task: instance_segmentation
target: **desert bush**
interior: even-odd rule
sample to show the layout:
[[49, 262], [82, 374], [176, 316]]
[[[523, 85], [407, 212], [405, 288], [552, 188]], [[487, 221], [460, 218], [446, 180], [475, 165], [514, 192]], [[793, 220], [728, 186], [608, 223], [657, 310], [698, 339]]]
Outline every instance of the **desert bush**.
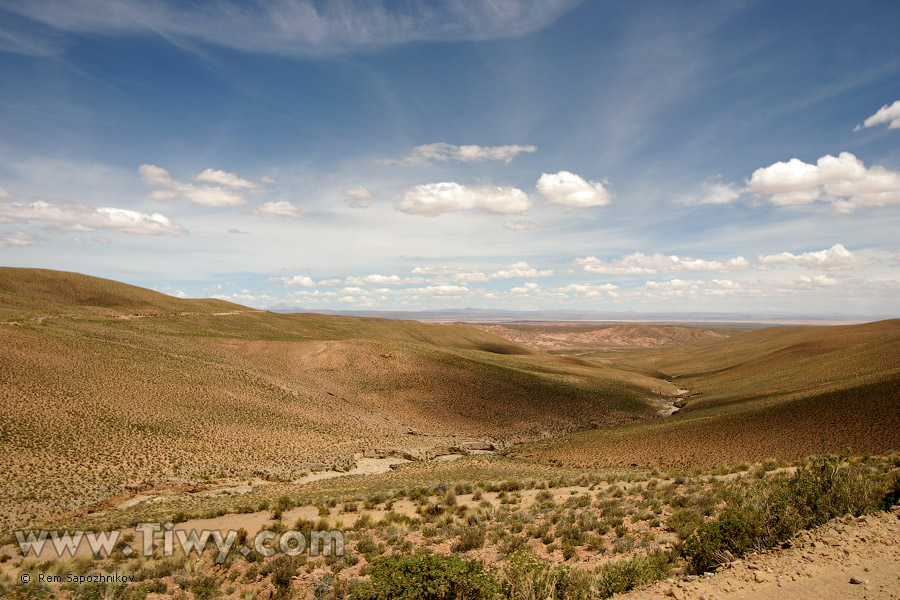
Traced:
[[486, 569], [483, 563], [473, 560], [466, 560], [453, 556], [439, 556], [422, 552], [409, 556], [385, 558], [375, 563], [372, 568], [370, 581], [355, 588], [348, 597], [352, 600], [485, 600], [496, 598], [499, 591], [499, 585], [493, 574]]
[[701, 525], [685, 543], [683, 552], [694, 572], [701, 572], [727, 560], [729, 555], [739, 557], [752, 550], [773, 547], [790, 538], [798, 531], [820, 525], [835, 517], [849, 513], [857, 516], [881, 508], [887, 496], [891, 494], [891, 482], [883, 477], [875, 477], [865, 469], [843, 465], [843, 458], [823, 457], [806, 462], [792, 477], [767, 480], [749, 488], [743, 486], [728, 494], [726, 507], [716, 520]]
[[458, 540], [450, 547], [453, 552], [461, 553], [480, 548], [485, 544], [486, 532], [483, 528], [477, 527], [471, 527], [465, 529], [460, 535]]
[[595, 585], [596, 597], [606, 598], [667, 577], [673, 562], [673, 556], [666, 553], [656, 553], [645, 556], [641, 556], [626, 560], [606, 564], [601, 569]]
[[675, 533], [681, 541], [687, 539], [704, 521], [703, 517], [697, 512], [691, 509], [678, 509], [666, 521], [666, 530]]

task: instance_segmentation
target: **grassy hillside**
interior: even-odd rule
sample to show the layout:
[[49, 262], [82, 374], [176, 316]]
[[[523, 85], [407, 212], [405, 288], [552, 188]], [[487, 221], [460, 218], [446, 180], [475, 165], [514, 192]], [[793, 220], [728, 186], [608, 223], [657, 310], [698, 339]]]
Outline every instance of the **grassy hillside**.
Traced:
[[11, 525], [101, 501], [123, 491], [126, 485], [189, 486], [219, 480], [295, 480], [315, 464], [345, 464], [355, 453], [374, 448], [399, 449], [424, 454], [474, 439], [504, 444], [583, 428], [653, 418], [655, 411], [648, 401], [658, 381], [644, 374], [597, 367], [567, 358], [541, 356], [532, 350], [465, 325], [436, 325], [363, 318], [273, 314], [205, 300], [181, 300], [98, 278], [44, 271], [0, 270], [0, 290], [16, 304], [7, 304], [0, 348], [0, 469], [10, 477], [5, 484], [1, 523]]
[[747, 333], [719, 342], [679, 349], [629, 355], [624, 361], [657, 369], [661, 377], [674, 377], [676, 386], [688, 390], [685, 407], [671, 418], [662, 421], [624, 426], [602, 431], [588, 431], [517, 448], [517, 455], [571, 465], [653, 464], [704, 467], [770, 458], [791, 459], [849, 448], [858, 453], [875, 453], [900, 448], [900, 321], [892, 320], [861, 325], [832, 327], [777, 327]]
[[110, 280], [54, 270], [0, 267], [0, 319], [20, 318], [46, 314], [149, 314], [174, 313], [188, 311], [205, 312], [226, 311], [247, 308], [220, 300], [184, 300], [142, 288]]

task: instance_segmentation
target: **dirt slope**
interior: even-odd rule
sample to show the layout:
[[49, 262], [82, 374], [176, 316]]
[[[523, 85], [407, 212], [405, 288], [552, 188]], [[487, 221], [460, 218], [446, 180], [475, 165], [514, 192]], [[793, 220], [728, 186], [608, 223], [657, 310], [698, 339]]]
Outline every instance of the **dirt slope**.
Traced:
[[859, 520], [851, 518], [830, 523], [812, 532], [800, 533], [791, 548], [748, 557], [745, 561], [737, 561], [709, 577], [702, 577], [695, 581], [668, 580], [619, 596], [624, 600], [647, 600], [665, 597], [688, 600], [778, 600], [785, 599], [808, 600], [842, 600], [846, 599], [893, 600], [900, 598], [900, 508], [892, 512], [870, 515]]

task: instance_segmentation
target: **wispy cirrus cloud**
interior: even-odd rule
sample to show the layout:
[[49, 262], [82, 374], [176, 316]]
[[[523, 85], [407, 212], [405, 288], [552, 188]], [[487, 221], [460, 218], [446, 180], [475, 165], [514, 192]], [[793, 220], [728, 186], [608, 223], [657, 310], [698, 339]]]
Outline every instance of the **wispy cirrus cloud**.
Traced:
[[[543, 28], [577, 3], [573, 0], [497, 0], [487, 3], [474, 0], [428, 3], [394, 3], [387, 0], [334, 0], [325, 4], [308, 0], [249, 3], [227, 0], [199, 3], [184, 3], [173, 0], [41, 0], [4, 5], [4, 9], [63, 32], [102, 34], [112, 36], [156, 34], [183, 46], [196, 42], [257, 53], [290, 56], [345, 53], [353, 50], [414, 42], [481, 40], [516, 38]], [[23, 53], [30, 47], [53, 48], [49, 45], [27, 40], [19, 40]]]
[[722, 205], [729, 204], [737, 200], [741, 197], [743, 190], [738, 186], [732, 183], [726, 183], [722, 181], [720, 174], [708, 179], [704, 182], [694, 191], [676, 196], [676, 201], [681, 204], [686, 206], [709, 205]]
[[480, 162], [492, 160], [501, 161], [508, 164], [518, 155], [524, 153], [533, 153], [537, 151], [537, 147], [532, 145], [513, 145], [491, 146], [467, 145], [458, 146], [446, 143], [434, 143], [417, 146], [407, 155], [398, 159], [379, 159], [378, 163], [386, 165], [394, 164], [406, 166], [426, 166], [441, 162]]

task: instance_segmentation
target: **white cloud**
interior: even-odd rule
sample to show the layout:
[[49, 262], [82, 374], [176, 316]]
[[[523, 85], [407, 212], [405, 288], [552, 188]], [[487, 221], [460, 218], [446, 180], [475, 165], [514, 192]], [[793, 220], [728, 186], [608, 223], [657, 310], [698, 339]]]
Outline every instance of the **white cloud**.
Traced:
[[291, 277], [275, 277], [269, 278], [269, 281], [282, 281], [286, 286], [309, 287], [313, 287], [317, 284], [310, 277], [303, 275], [295, 275]]
[[452, 280], [459, 283], [486, 282], [491, 279], [481, 271], [448, 266], [439, 266], [435, 267], [416, 267], [411, 270], [414, 274], [437, 275], [441, 279], [447, 276]]
[[[144, 164], [139, 167], [142, 182], [147, 186], [157, 188], [147, 196], [153, 199], [158, 200], [170, 200], [181, 198], [200, 205], [211, 207], [236, 206], [246, 202], [246, 198], [239, 193], [221, 186], [197, 185], [181, 182], [172, 178], [167, 170], [154, 165]], [[218, 173], [222, 172], [208, 169], [201, 174], [209, 172]], [[225, 177], [233, 174], [224, 173]]]
[[750, 269], [751, 265], [746, 259], [740, 256], [724, 261], [710, 261], [688, 257], [680, 257], [676, 255], [664, 255], [658, 252], [648, 256], [640, 252], [636, 252], [617, 260], [607, 261], [591, 256], [574, 259], [571, 263], [571, 268], [575, 270], [579, 269], [586, 273], [597, 274], [649, 274], [663, 272], [717, 271], [724, 272]]
[[691, 206], [709, 204], [715, 204], [717, 205], [728, 204], [738, 199], [741, 194], [741, 190], [737, 188], [734, 184], [721, 182], [720, 175], [706, 180], [695, 193], [682, 195], [676, 199], [684, 205]]
[[829, 249], [811, 252], [807, 252], [797, 255], [788, 252], [784, 252], [773, 255], [759, 256], [759, 262], [765, 264], [790, 264], [802, 266], [811, 269], [835, 270], [860, 268], [878, 261], [873, 259], [856, 256], [841, 244], [836, 244]]
[[900, 262], [900, 250], [898, 250], [894, 257], [894, 261]]
[[532, 220], [524, 219], [519, 219], [517, 220], [508, 220], [504, 221], [504, 227], [510, 230], [516, 231], [531, 230], [538, 229], [539, 225]]
[[411, 294], [436, 295], [442, 296], [449, 295], [463, 295], [468, 294], [472, 291], [468, 287], [455, 285], [443, 284], [438, 285], [432, 285], [422, 288], [410, 288], [404, 291]]
[[182, 290], [173, 288], [170, 286], [155, 286], [152, 288], [156, 291], [172, 296], [180, 298], [186, 298], [189, 296]]
[[555, 292], [570, 293], [581, 293], [588, 297], [593, 297], [602, 296], [604, 292], [611, 295], [615, 295], [615, 291], [619, 289], [618, 285], [606, 283], [608, 284], [595, 285], [591, 284], [570, 284], [566, 286], [554, 289]]
[[500, 270], [490, 275], [491, 279], [516, 278], [545, 277], [554, 276], [554, 270], [539, 270], [533, 267], [523, 260], [512, 264], [505, 269]]
[[255, 209], [254, 212], [259, 215], [265, 215], [280, 216], [299, 219], [303, 217], [302, 211], [297, 207], [286, 201], [280, 201], [276, 202], [266, 202]]
[[[888, 124], [888, 129], [900, 129], [900, 99], [889, 105], [884, 105], [874, 114], [865, 120], [862, 126], [867, 128], [886, 123]], [[857, 131], [862, 128], [858, 124], [855, 130]]]
[[9, 192], [5, 189], [2, 187], [0, 187], [0, 200], [13, 198], [13, 194]]
[[446, 266], [439, 266], [437, 267], [416, 267], [412, 269], [412, 272], [417, 274], [436, 275], [444, 275], [467, 272], [467, 270], [456, 267]]
[[98, 244], [105, 245], [111, 244], [111, 240], [109, 238], [103, 237], [93, 237], [92, 236], [91, 241]]
[[194, 180], [209, 183], [220, 185], [237, 189], [254, 190], [261, 189], [261, 185], [246, 179], [240, 177], [233, 173], [207, 168], [199, 174], [194, 177]]
[[819, 158], [815, 166], [794, 158], [786, 162], [778, 162], [755, 171], [747, 183], [746, 191], [762, 196], [769, 196], [772, 203], [777, 205], [806, 204], [818, 201], [830, 202], [838, 212], [853, 212], [856, 208], [900, 204], [900, 172], [889, 170], [882, 166], [867, 167], [855, 155], [844, 151], [837, 157], [829, 155]]
[[86, 232], [100, 230], [115, 230], [138, 235], [158, 235], [167, 234], [178, 235], [186, 233], [184, 229], [167, 217], [159, 213], [147, 214], [131, 210], [111, 207], [96, 208], [76, 202], [40, 199], [30, 203], [0, 203], [0, 222], [10, 223], [15, 222], [41, 221], [52, 225], [52, 230], [68, 232]]
[[[428, 41], [464, 41], [517, 38], [547, 26], [575, 3], [571, 0], [497, 0], [487, 3], [475, 0], [465, 0], [446, 3], [395, 3], [384, 0], [365, 2], [342, 0], [320, 3], [309, 0], [252, 3], [224, 0], [211, 4], [184, 3], [173, 0], [96, 0], [90, 1], [46, 0], [41, 2], [12, 3], [6, 10], [66, 32], [112, 35], [157, 35], [184, 48], [193, 49], [198, 42], [253, 52], [292, 56], [339, 53], [388, 45]], [[57, 46], [58, 31], [40, 37], [41, 44], [24, 40], [18, 31], [13, 41], [21, 52], [52, 52]]]
[[471, 271], [469, 272], [463, 272], [455, 274], [450, 277], [453, 281], [460, 283], [465, 283], [486, 282], [491, 279], [484, 273], [479, 271]]
[[353, 208], [359, 208], [364, 209], [370, 207], [374, 201], [374, 194], [367, 188], [363, 186], [355, 186], [347, 188], [342, 191], [345, 201]]
[[523, 191], [513, 187], [504, 187], [488, 185], [477, 185], [467, 186], [452, 182], [442, 182], [416, 186], [405, 190], [402, 197], [395, 202], [396, 209], [409, 214], [425, 216], [435, 216], [446, 212], [463, 211], [478, 207], [488, 212], [498, 214], [518, 214], [524, 212], [529, 206], [528, 197]]
[[509, 291], [514, 294], [529, 294], [541, 291], [538, 283], [532, 282], [526, 282], [522, 286], [512, 287]]
[[16, 247], [20, 247], [36, 245], [39, 242], [37, 237], [24, 231], [12, 231], [14, 232], [0, 233], [0, 248]]
[[367, 284], [395, 286], [409, 284], [420, 284], [426, 281], [423, 277], [404, 277], [402, 278], [397, 275], [370, 274], [366, 276], [360, 277], [351, 276], [346, 278], [345, 283], [353, 285], [363, 285]]
[[554, 174], [543, 173], [537, 183], [537, 189], [547, 198], [550, 203], [579, 208], [608, 205], [612, 200], [613, 196], [604, 186], [606, 181], [587, 181], [580, 176], [567, 171], [561, 171]]
[[377, 161], [381, 164], [397, 164], [409, 166], [425, 166], [440, 162], [480, 162], [490, 160], [501, 160], [508, 164], [520, 153], [534, 153], [538, 147], [531, 145], [514, 145], [492, 146], [465, 145], [459, 146], [446, 143], [434, 143], [415, 147], [409, 154], [399, 159], [384, 159]]

